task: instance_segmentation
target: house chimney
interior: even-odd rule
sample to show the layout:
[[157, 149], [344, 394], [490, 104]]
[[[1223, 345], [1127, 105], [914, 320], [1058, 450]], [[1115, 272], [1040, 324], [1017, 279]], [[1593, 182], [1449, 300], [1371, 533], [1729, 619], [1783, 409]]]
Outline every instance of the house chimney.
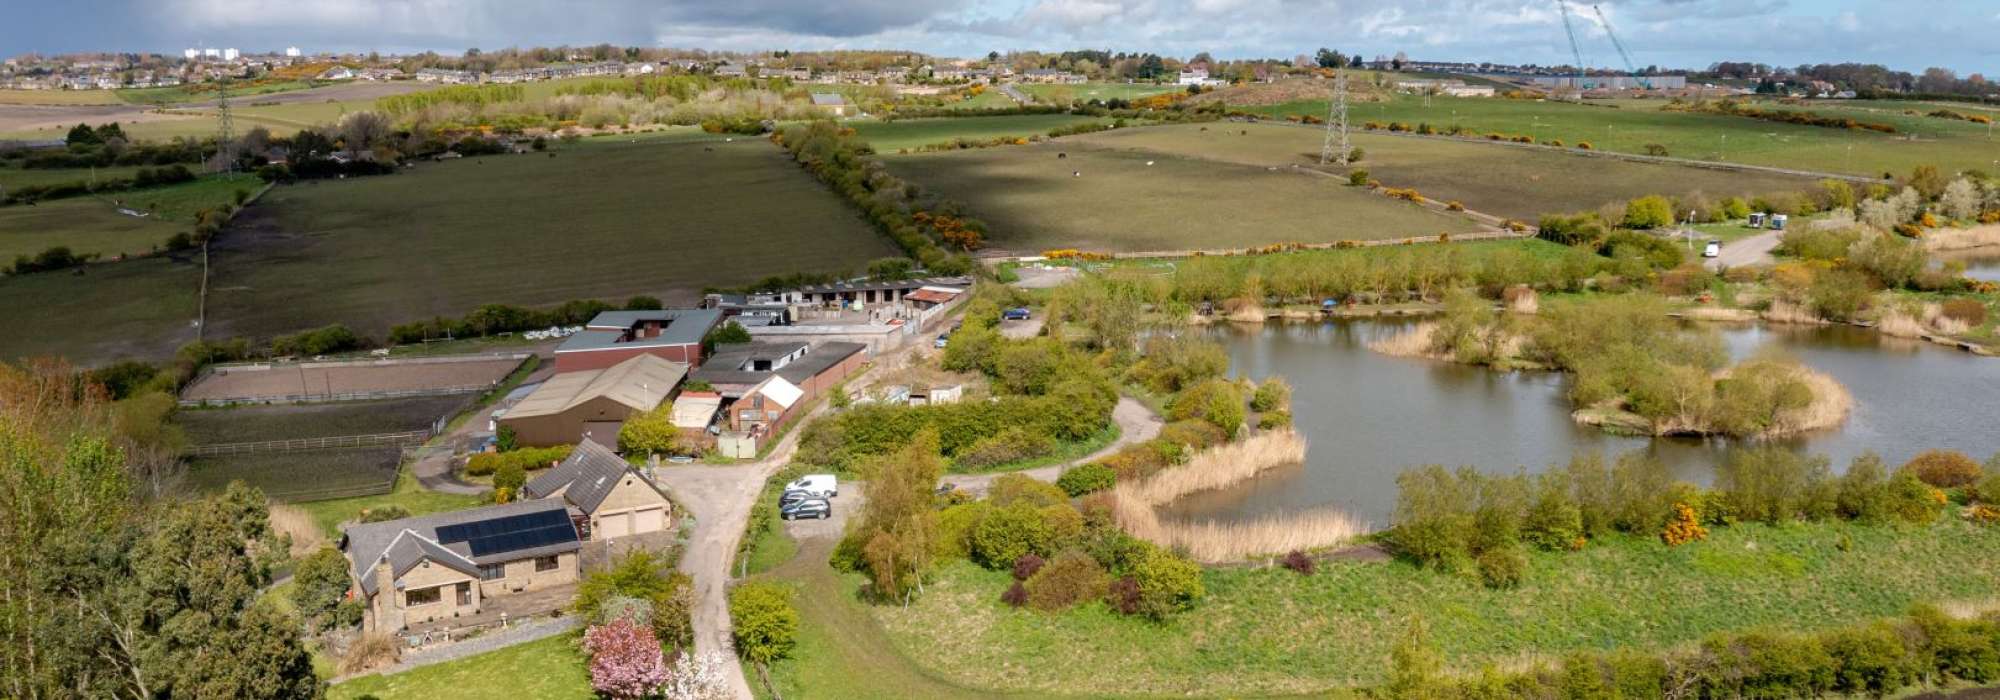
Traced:
[[374, 631], [400, 631], [404, 626], [404, 614], [397, 596], [392, 566], [386, 557], [379, 559], [371, 573], [375, 578], [377, 601], [366, 601], [368, 609], [375, 613]]

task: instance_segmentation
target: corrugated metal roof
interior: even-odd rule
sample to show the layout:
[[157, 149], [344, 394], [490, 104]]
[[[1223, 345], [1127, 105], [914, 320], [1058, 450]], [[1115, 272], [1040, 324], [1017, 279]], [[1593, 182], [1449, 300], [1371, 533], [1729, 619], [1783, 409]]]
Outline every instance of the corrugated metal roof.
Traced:
[[603, 370], [587, 370], [561, 373], [552, 377], [508, 410], [505, 417], [514, 419], [562, 414], [596, 398], [608, 398], [638, 411], [649, 411], [657, 407], [688, 373], [687, 364], [668, 361], [653, 355], [638, 355]]
[[773, 375], [753, 389], [751, 393], [759, 393], [783, 407], [788, 409], [797, 403], [803, 394], [803, 390], [781, 376]]
[[712, 421], [720, 406], [721, 395], [713, 392], [683, 392], [673, 403], [671, 422], [677, 428], [692, 430], [706, 428]]

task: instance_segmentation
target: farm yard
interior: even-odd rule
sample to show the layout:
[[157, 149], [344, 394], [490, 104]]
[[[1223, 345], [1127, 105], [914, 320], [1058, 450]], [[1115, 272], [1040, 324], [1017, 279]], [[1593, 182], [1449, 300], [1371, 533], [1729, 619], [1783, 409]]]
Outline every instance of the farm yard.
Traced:
[[1430, 237], [1474, 231], [1480, 228], [1471, 220], [1346, 186], [1334, 178], [1169, 153], [1108, 148], [1086, 137], [1031, 145], [884, 157], [892, 172], [966, 203], [971, 213], [989, 224], [988, 247], [1012, 251], [1070, 248], [1116, 251], [1147, 251], [1234, 248], [1280, 243]]
[[[1552, 149], [1520, 148], [1497, 144], [1358, 133], [1351, 136], [1353, 144], [1366, 152], [1359, 167], [1388, 187], [1413, 188], [1432, 199], [1460, 201], [1473, 210], [1504, 217], [1531, 220], [1543, 213], [1592, 209], [1598, 205], [1651, 194], [1678, 195], [1698, 191], [1716, 198], [1801, 190], [1816, 180], [1786, 175], [1637, 162], [1574, 154]], [[1250, 165], [1316, 167], [1323, 134], [1322, 130], [1270, 124], [1176, 125], [1107, 131], [1064, 140], [1132, 151], [1172, 153]]]
[[[2000, 142], [1981, 124], [1920, 116], [1878, 110], [1813, 103], [1801, 106], [1756, 103], [1759, 107], [1811, 112], [1895, 125], [1901, 133], [1892, 134], [1781, 123], [1717, 114], [1663, 111], [1664, 100], [1594, 101], [1581, 105], [1570, 102], [1436, 96], [1427, 107], [1420, 96], [1396, 95], [1380, 101], [1352, 104], [1349, 121], [1357, 126], [1370, 121], [1428, 124], [1441, 130], [1457, 124], [1475, 132], [1532, 135], [1538, 142], [1559, 139], [1571, 145], [1586, 140], [1599, 150], [1644, 154], [1648, 144], [1662, 145], [1672, 157], [1879, 177], [1884, 171], [1902, 175], [1919, 165], [1934, 165], [1949, 170], [1990, 169]], [[1324, 99], [1245, 108], [1249, 111], [1276, 117], [1327, 115], [1327, 103]]]
[[[555, 154], [486, 157], [419, 166], [394, 175], [282, 186], [242, 213], [213, 247], [209, 317], [211, 337], [272, 335], [341, 322], [362, 333], [380, 336], [390, 325], [440, 315], [458, 315], [485, 303], [552, 304], [572, 299], [650, 294], [688, 302], [704, 287], [743, 284], [768, 276], [804, 271], [853, 271], [896, 250], [846, 206], [762, 139], [738, 138], [735, 142], [673, 143], [674, 139], [604, 138], [563, 147]], [[0, 281], [0, 287], [25, 283], [74, 293], [96, 293], [78, 282], [32, 279]], [[34, 342], [38, 352], [62, 351], [77, 359], [103, 357], [71, 343]], [[181, 326], [194, 317], [192, 312], [179, 317], [130, 319], [145, 327]]]
[[480, 355], [409, 360], [316, 362], [222, 366], [211, 368], [182, 392], [183, 402], [266, 401], [351, 395], [461, 391], [482, 390], [502, 380], [524, 361], [520, 356]]
[[905, 149], [913, 150], [923, 146], [945, 143], [961, 138], [974, 141], [987, 140], [1003, 137], [1026, 137], [1045, 134], [1051, 130], [1089, 122], [1104, 122], [1108, 120], [1069, 114], [1028, 114], [992, 116], [906, 119], [887, 121], [853, 121], [847, 123], [880, 154], [892, 154]]

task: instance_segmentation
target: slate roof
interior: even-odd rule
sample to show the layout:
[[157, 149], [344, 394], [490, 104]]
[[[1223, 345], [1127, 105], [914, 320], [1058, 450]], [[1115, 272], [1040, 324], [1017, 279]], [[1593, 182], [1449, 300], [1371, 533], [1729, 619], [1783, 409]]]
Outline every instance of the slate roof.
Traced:
[[844, 98], [840, 94], [832, 93], [811, 93], [811, 99], [812, 103], [817, 106], [841, 106], [847, 104]]
[[[719, 389], [733, 388], [723, 393], [733, 398], [741, 396], [743, 390], [759, 383], [775, 374], [794, 384], [802, 384], [855, 354], [866, 350], [866, 344], [847, 342], [825, 342], [814, 346], [803, 356], [774, 371], [738, 370], [747, 361], [769, 353], [764, 351], [736, 346], [722, 346], [723, 350], [690, 374], [690, 378], [708, 382]], [[750, 345], [785, 345], [778, 343], [760, 343]]]
[[598, 398], [608, 398], [638, 411], [649, 411], [658, 406], [687, 375], [688, 365], [663, 359], [653, 355], [636, 355], [603, 370], [583, 370], [556, 374], [507, 410], [506, 418], [513, 419], [561, 414]]
[[660, 488], [634, 469], [623, 459], [607, 448], [594, 442], [586, 441], [578, 445], [563, 462], [527, 483], [523, 491], [529, 498], [542, 499], [562, 490], [564, 500], [586, 514], [594, 513], [597, 508], [628, 473], [635, 476], [658, 493]]
[[399, 577], [421, 561], [428, 559], [474, 576], [478, 575], [478, 565], [503, 562], [576, 550], [582, 546], [572, 527], [565, 541], [514, 550], [495, 551], [476, 555], [465, 542], [439, 542], [438, 529], [459, 525], [473, 524], [550, 511], [568, 512], [561, 502], [525, 500], [507, 504], [372, 523], [355, 524], [343, 529], [343, 550], [347, 553], [351, 570], [364, 592], [373, 594], [377, 587], [373, 571], [376, 562], [387, 559], [394, 575]]
[[970, 277], [939, 277], [915, 278], [904, 280], [882, 281], [837, 282], [828, 284], [803, 285], [797, 288], [797, 292], [811, 294], [877, 290], [913, 290], [932, 285], [962, 288], [972, 285]]
[[[586, 330], [569, 336], [557, 349], [557, 353], [619, 348], [699, 344], [706, 335], [723, 320], [723, 312], [719, 309], [666, 309], [633, 311], [619, 310], [602, 312], [585, 324]], [[627, 332], [646, 321], [659, 321], [665, 323], [657, 337], [624, 339]]]

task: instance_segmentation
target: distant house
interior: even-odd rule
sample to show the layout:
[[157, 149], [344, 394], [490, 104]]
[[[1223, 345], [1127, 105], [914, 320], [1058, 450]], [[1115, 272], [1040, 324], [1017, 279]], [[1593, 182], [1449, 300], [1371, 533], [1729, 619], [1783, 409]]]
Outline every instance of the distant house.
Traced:
[[471, 71], [453, 70], [433, 68], [426, 68], [417, 70], [416, 77], [419, 82], [450, 84], [470, 84], [479, 82], [479, 76]]
[[723, 64], [716, 67], [713, 72], [714, 76], [721, 78], [739, 78], [748, 77], [748, 73], [744, 66], [733, 64]]
[[461, 511], [349, 526], [343, 531], [340, 544], [349, 561], [353, 587], [364, 604], [363, 630], [395, 633], [417, 624], [477, 615], [488, 602], [502, 597], [572, 583], [579, 579], [577, 553], [582, 545], [566, 506], [560, 501], [531, 500]]
[[904, 296], [905, 301], [921, 309], [926, 309], [948, 304], [956, 300], [963, 293], [963, 289], [934, 285], [928, 285]]
[[1048, 69], [1036, 69], [1025, 71], [1021, 77], [1028, 82], [1059, 84], [1080, 84], [1086, 81], [1085, 76], [1067, 71]]
[[565, 372], [606, 368], [638, 355], [651, 355], [692, 366], [701, 364], [702, 340], [721, 323], [723, 312], [716, 309], [666, 309], [631, 311], [605, 311], [587, 322], [583, 331], [569, 336], [555, 351], [557, 372]]
[[653, 410], [670, 398], [687, 374], [688, 365], [641, 353], [608, 368], [559, 372], [507, 409], [498, 419], [499, 425], [513, 430], [520, 444], [538, 446], [573, 444], [587, 440], [615, 446], [620, 428], [629, 416]]
[[779, 77], [801, 82], [809, 81], [813, 77], [812, 70], [805, 68], [793, 68], [789, 69], [773, 69], [761, 72], [761, 77]]
[[815, 107], [827, 110], [835, 116], [848, 116], [852, 107], [841, 94], [834, 93], [811, 93], [811, 102]]
[[355, 71], [345, 66], [334, 66], [324, 71], [317, 76], [317, 79], [333, 81], [338, 80], [349, 80], [356, 79], [357, 75]]
[[902, 280], [877, 280], [808, 285], [785, 292], [788, 303], [826, 305], [856, 303], [871, 304], [899, 302], [910, 293], [931, 286], [964, 291], [972, 282], [967, 277], [934, 277]]
[[604, 541], [631, 535], [658, 532], [670, 529], [673, 515], [672, 504], [663, 490], [608, 448], [593, 441], [586, 441], [577, 445], [567, 459], [528, 482], [523, 488], [523, 496], [534, 499], [558, 499], [575, 510], [573, 514], [585, 541]]
[[756, 435], [766, 435], [772, 433], [788, 419], [793, 408], [803, 404], [804, 394], [803, 390], [781, 376], [772, 374], [748, 391], [729, 408], [728, 424], [731, 431]]

